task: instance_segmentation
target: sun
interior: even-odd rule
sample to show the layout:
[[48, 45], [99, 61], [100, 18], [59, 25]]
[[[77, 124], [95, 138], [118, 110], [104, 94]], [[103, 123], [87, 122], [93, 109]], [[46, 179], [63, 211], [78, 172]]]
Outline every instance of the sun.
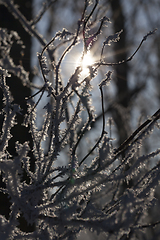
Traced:
[[92, 65], [94, 62], [94, 60], [92, 54], [90, 52], [89, 50], [83, 57], [83, 60], [81, 56], [81, 58], [78, 58], [76, 65], [77, 66], [81, 66], [82, 68], [81, 76], [84, 77], [88, 75], [89, 75], [89, 70], [88, 66]]

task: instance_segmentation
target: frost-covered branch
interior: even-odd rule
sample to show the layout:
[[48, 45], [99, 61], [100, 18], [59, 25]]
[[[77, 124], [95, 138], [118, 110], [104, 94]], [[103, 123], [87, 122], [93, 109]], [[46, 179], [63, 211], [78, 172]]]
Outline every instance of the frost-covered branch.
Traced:
[[[72, 69], [72, 75], [65, 81], [62, 72], [64, 59], [77, 44], [81, 41], [83, 48], [81, 55], [81, 61], [93, 43], [103, 32], [104, 22], [110, 22], [106, 15], [100, 20], [100, 24], [94, 34], [87, 38], [87, 27], [92, 25], [93, 16], [100, 2], [95, 0], [92, 6], [90, 1], [85, 0], [81, 18], [76, 26], [75, 34], [65, 29], [56, 33], [54, 37], [47, 43], [33, 27], [41, 18], [47, 9], [47, 4], [33, 21], [28, 22], [20, 12], [12, 0], [0, 1], [0, 3], [5, 5], [19, 21], [29, 33], [39, 40], [43, 50], [38, 55], [39, 64], [44, 83], [38, 91], [27, 99], [28, 109], [23, 126], [29, 129], [33, 142], [32, 146], [26, 141], [22, 144], [19, 140], [15, 142], [16, 155], [10, 154], [7, 149], [12, 137], [11, 132], [16, 123], [16, 116], [21, 113], [21, 109], [14, 101], [6, 79], [10, 76], [8, 72], [16, 74], [17, 68], [12, 63], [9, 48], [6, 56], [11, 65], [7, 65], [4, 59], [0, 60], [0, 85], [3, 96], [3, 106], [1, 110], [2, 122], [0, 141], [0, 169], [4, 185], [0, 190], [4, 194], [8, 194], [11, 203], [8, 220], [5, 215], [0, 217], [0, 239], [75, 239], [82, 229], [94, 230], [97, 234], [104, 233], [106, 237], [121, 239], [131, 232], [155, 226], [160, 222], [142, 224], [142, 221], [147, 214], [148, 209], [153, 207], [157, 202], [154, 192], [160, 180], [160, 170], [158, 161], [160, 149], [156, 149], [151, 152], [143, 154], [139, 150], [143, 148], [144, 141], [150, 137], [160, 117], [160, 109], [136, 129], [119, 147], [114, 149], [111, 138], [106, 131], [106, 121], [104, 101], [104, 88], [107, 88], [112, 80], [112, 71], [107, 70], [104, 79], [100, 80], [99, 86], [100, 94], [99, 105], [101, 106], [102, 118], [101, 131], [94, 145], [86, 147], [87, 152], [84, 156], [81, 145], [87, 132], [92, 133], [92, 124], [96, 119], [94, 104], [91, 100], [92, 86], [95, 77], [101, 78], [99, 71], [100, 67], [119, 65], [131, 60], [140, 49], [142, 44], [155, 30], [146, 35], [130, 58], [118, 63], [110, 63], [104, 62], [104, 47], [119, 40], [121, 31], [113, 35], [107, 37], [100, 48], [101, 60], [88, 66], [89, 71], [85, 77], [81, 75], [83, 70], [81, 64]], [[34, 230], [29, 233], [23, 232], [19, 227], [19, 216], [23, 216], [27, 223], [34, 226]], [[8, 45], [11, 47], [10, 37], [14, 35], [20, 41], [19, 37], [15, 33], [10, 35], [5, 31], [0, 31], [1, 40], [0, 51], [6, 49], [7, 44], [2, 37], [2, 33], [8, 41]], [[37, 126], [37, 104], [42, 104], [44, 112], [42, 125], [40, 130]], [[19, 77], [25, 85], [24, 76], [28, 76], [23, 67], [19, 69]], [[35, 158], [35, 169], [31, 172], [30, 150]], [[46, 102], [43, 106], [42, 96], [47, 92]], [[37, 94], [41, 94], [37, 102], [32, 101]], [[127, 187], [121, 189], [124, 181], [128, 183]], [[82, 120], [82, 113], [86, 113], [86, 119]], [[151, 160], [155, 160], [155, 166], [149, 164]], [[63, 50], [59, 57], [59, 49], [63, 46]], [[27, 182], [23, 177], [23, 171], [27, 176]], [[59, 166], [59, 160], [63, 162], [63, 166]], [[52, 73], [51, 77], [47, 76]]]

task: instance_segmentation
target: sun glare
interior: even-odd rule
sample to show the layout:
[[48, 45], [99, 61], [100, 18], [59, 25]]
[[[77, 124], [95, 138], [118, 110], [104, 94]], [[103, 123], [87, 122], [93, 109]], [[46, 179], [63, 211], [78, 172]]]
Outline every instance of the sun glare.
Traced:
[[92, 65], [94, 62], [93, 57], [89, 51], [88, 50], [87, 54], [84, 55], [83, 60], [80, 58], [78, 60], [76, 65], [79, 66], [83, 67], [82, 68], [81, 76], [85, 77], [86, 76], [90, 73], [89, 72], [88, 66]]

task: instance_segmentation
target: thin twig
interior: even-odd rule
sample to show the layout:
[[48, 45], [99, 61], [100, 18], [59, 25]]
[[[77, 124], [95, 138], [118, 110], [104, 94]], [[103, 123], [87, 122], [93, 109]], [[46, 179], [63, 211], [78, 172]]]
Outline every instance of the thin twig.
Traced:
[[58, 87], [59, 73], [59, 69], [62, 62], [62, 61], [66, 55], [77, 42], [77, 39], [79, 35], [81, 23], [79, 20], [77, 29], [76, 34], [72, 42], [65, 50], [62, 54], [56, 67], [56, 82], [55, 87], [56, 95], [58, 95]]
[[[90, 13], [86, 18], [86, 19], [83, 20], [83, 36], [84, 46], [84, 50], [82, 56], [82, 60], [84, 55], [87, 51], [86, 42], [85, 43], [86, 37], [85, 38], [86, 27], [89, 20], [93, 14], [98, 4], [99, 0], [96, 0], [95, 5], [94, 4], [93, 8]], [[84, 13], [87, 7], [87, 4], [85, 4], [85, 8]]]
[[54, 3], [58, 0], [54, 0], [49, 2], [48, 1], [44, 2], [43, 5], [42, 9], [41, 9], [35, 18], [36, 19], [31, 20], [31, 26], [32, 26], [38, 23], [41, 19], [45, 13], [53, 3]]
[[159, 224], [160, 224], [160, 221], [158, 221], [154, 223], [144, 224], [146, 225], [141, 225], [133, 227], [133, 229], [139, 229], [148, 228], [152, 227], [152, 228]]
[[155, 113], [142, 124], [131, 134], [129, 138], [128, 138], [115, 150], [115, 154], [121, 153], [126, 149], [137, 134], [141, 131], [148, 125], [152, 122], [154, 121], [154, 122], [158, 120], [160, 117], [160, 109], [158, 109]]
[[141, 47], [143, 43], [147, 38], [149, 36], [153, 34], [157, 31], [157, 28], [155, 29], [152, 31], [151, 31], [144, 36], [139, 45], [135, 51], [128, 59], [124, 60], [120, 61], [122, 62], [114, 63], [106, 63], [101, 61], [103, 60], [100, 60], [100, 63], [96, 63], [93, 65], [101, 65], [110, 66], [114, 66], [123, 64], [132, 60], [132, 59], [139, 50]]
[[104, 108], [104, 104], [103, 93], [102, 86], [99, 87], [101, 93], [101, 97], [102, 107], [103, 121], [102, 130], [101, 135], [98, 140], [94, 146], [82, 160], [80, 161], [79, 166], [81, 166], [81, 165], [88, 157], [95, 149], [98, 145], [102, 139], [105, 132], [105, 119]]

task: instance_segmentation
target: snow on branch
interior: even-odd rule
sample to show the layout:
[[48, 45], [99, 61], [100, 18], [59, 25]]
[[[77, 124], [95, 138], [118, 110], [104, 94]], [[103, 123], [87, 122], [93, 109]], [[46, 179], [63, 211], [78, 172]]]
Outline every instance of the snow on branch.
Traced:
[[[148, 210], [156, 203], [154, 192], [160, 180], [159, 163], [155, 162], [155, 166], [147, 167], [150, 160], [160, 156], [160, 149], [142, 155], [138, 152], [143, 146], [144, 140], [152, 134], [155, 126], [160, 117], [160, 110], [157, 111], [134, 131], [119, 147], [113, 149], [112, 140], [106, 130], [106, 122], [104, 90], [112, 80], [112, 71], [108, 70], [105, 77], [99, 83], [99, 104], [102, 114], [101, 131], [93, 145], [86, 146], [87, 153], [83, 153], [81, 143], [88, 132], [92, 132], [92, 125], [95, 120], [94, 102], [91, 101], [92, 83], [97, 75], [102, 78], [98, 71], [103, 66], [109, 66], [120, 65], [132, 59], [148, 36], [152, 35], [155, 31], [151, 31], [144, 37], [136, 50], [130, 58], [119, 63], [107, 63], [102, 60], [104, 47], [114, 42], [118, 44], [122, 30], [106, 38], [100, 50], [101, 59], [88, 67], [90, 71], [87, 76], [82, 79], [82, 70], [80, 66], [76, 66], [67, 82], [63, 78], [61, 71], [65, 58], [81, 39], [83, 45], [82, 58], [98, 38], [99, 34], [103, 34], [103, 25], [110, 22], [109, 18], [105, 16], [100, 19], [100, 25], [95, 33], [87, 38], [86, 34], [88, 25], [92, 22], [92, 18], [98, 7], [100, 1], [85, 1], [81, 18], [78, 22], [76, 32], [72, 33], [65, 29], [58, 33], [47, 43], [35, 29], [35, 25], [41, 18], [53, 1], [44, 4], [43, 8], [34, 20], [29, 23], [22, 14], [16, 5], [11, 1], [0, 1], [0, 3], [5, 5], [19, 21], [27, 32], [37, 39], [42, 47], [42, 52], [37, 54], [44, 83], [38, 91], [27, 99], [28, 108], [23, 126], [27, 128], [32, 138], [32, 144], [26, 141], [22, 144], [19, 140], [15, 142], [15, 155], [8, 152], [8, 147], [12, 138], [12, 130], [17, 123], [16, 118], [21, 113], [21, 109], [14, 101], [6, 79], [13, 73], [20, 78], [24, 85], [27, 85], [29, 76], [24, 67], [16, 66], [12, 61], [10, 53], [13, 40], [22, 45], [20, 38], [14, 31], [9, 34], [6, 30], [0, 29], [0, 50], [6, 54], [0, 59], [0, 85], [3, 96], [3, 105], [1, 111], [2, 118], [0, 141], [0, 169], [4, 187], [0, 188], [1, 193], [8, 195], [10, 202], [9, 217], [0, 216], [0, 239], [75, 239], [82, 229], [94, 230], [97, 234], [103, 233], [107, 236], [112, 236], [119, 239], [132, 231], [158, 225], [160, 222], [141, 224], [140, 220], [146, 215]], [[20, 229], [19, 224], [20, 215], [24, 218], [28, 225], [35, 226], [31, 232], [25, 232]], [[37, 127], [37, 112], [36, 107], [40, 103], [44, 111], [42, 124], [40, 128]], [[64, 49], [59, 59], [56, 54], [62, 45]], [[47, 103], [43, 104], [42, 97], [47, 91]], [[39, 101], [33, 102], [33, 98], [40, 93]], [[59, 160], [66, 161], [66, 165], [59, 166]], [[34, 171], [31, 167], [33, 159], [35, 164]], [[53, 74], [51, 82], [48, 74]], [[83, 113], [87, 118], [82, 121]], [[129, 184], [124, 188], [124, 181]], [[50, 47], [54, 41], [55, 46]], [[66, 38], [68, 45], [66, 46]]]

